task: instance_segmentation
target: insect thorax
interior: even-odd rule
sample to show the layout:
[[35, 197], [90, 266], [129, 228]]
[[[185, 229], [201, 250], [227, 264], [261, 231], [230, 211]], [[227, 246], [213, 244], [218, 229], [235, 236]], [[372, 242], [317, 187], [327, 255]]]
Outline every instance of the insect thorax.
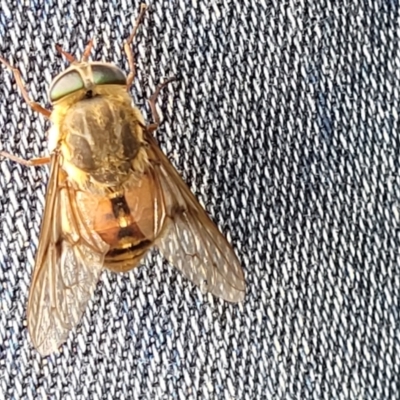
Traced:
[[120, 101], [106, 96], [97, 95], [93, 97], [83, 99], [70, 106], [61, 123], [61, 150], [63, 157], [63, 167], [67, 172], [69, 177], [79, 183], [83, 178], [101, 186], [113, 187], [122, 185], [128, 178], [137, 163], [138, 159], [143, 158], [143, 128], [138, 116], [138, 111], [132, 108], [130, 103]]

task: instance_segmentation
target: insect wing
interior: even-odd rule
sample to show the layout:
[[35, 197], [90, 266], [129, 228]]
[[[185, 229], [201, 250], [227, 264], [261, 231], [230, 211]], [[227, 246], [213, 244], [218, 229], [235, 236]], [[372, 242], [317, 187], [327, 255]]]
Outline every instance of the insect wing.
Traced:
[[59, 156], [56, 154], [52, 156], [50, 177], [35, 268], [30, 290], [27, 315], [29, 332], [34, 346], [43, 355], [47, 355], [58, 349], [67, 339], [69, 331], [75, 327], [79, 321], [87, 304], [93, 293], [103, 267], [104, 257], [109, 248], [95, 235], [88, 232], [78, 213], [73, 201], [74, 195], [73, 190], [67, 186], [65, 173], [60, 169]]
[[155, 160], [154, 166], [159, 170], [157, 174], [162, 189], [167, 210], [168, 230], [157, 240], [156, 245], [170, 263], [180, 270], [184, 275], [197, 285], [204, 291], [208, 291], [218, 297], [231, 302], [238, 302], [244, 299], [245, 291], [245, 282], [242, 269], [239, 262], [230, 245], [211, 220], [171, 163], [160, 149], [154, 137], [148, 132], [146, 137], [151, 149], [152, 156]]

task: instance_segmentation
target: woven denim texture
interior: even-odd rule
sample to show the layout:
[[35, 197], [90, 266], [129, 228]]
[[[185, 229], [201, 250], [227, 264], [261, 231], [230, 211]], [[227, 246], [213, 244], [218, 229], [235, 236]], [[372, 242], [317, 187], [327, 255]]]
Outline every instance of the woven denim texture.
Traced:
[[[148, 99], [160, 81], [174, 75], [180, 79], [165, 90], [158, 101], [164, 122], [156, 134], [161, 146], [224, 233], [228, 236], [243, 264], [248, 287], [245, 302], [232, 306], [195, 288], [154, 251], [141, 267], [123, 276], [105, 272], [82, 321], [59, 353], [42, 359], [31, 346], [26, 327], [26, 304], [42, 216], [48, 171], [45, 167], [29, 168], [1, 159], [0, 165], [0, 399], [400, 399], [399, 313], [400, 179], [399, 100], [400, 56], [399, 47], [400, 17], [398, 0], [190, 1], [148, 1], [149, 8], [135, 42], [137, 75], [132, 93], [135, 102], [149, 120]], [[55, 42], [79, 56], [90, 36], [97, 39], [93, 59], [112, 61], [127, 71], [121, 40], [128, 35], [139, 10], [139, 2], [118, 1], [0, 1], [0, 54], [19, 67], [33, 99], [47, 105], [47, 90], [52, 78], [68, 65], [55, 51]], [[26, 106], [9, 71], [0, 67], [0, 148], [26, 158], [45, 155], [47, 122]]]

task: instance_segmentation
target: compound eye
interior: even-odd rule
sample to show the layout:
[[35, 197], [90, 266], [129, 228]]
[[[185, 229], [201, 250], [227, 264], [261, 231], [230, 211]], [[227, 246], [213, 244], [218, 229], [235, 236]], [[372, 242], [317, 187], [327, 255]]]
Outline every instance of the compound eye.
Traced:
[[51, 86], [49, 93], [50, 101], [54, 102], [68, 95], [80, 90], [84, 88], [84, 84], [81, 75], [77, 71], [73, 70], [63, 74], [54, 80]]
[[126, 85], [126, 77], [124, 73], [118, 68], [112, 65], [108, 64], [94, 64], [90, 67], [92, 68], [93, 82], [97, 85], [105, 85], [109, 84], [122, 85]]

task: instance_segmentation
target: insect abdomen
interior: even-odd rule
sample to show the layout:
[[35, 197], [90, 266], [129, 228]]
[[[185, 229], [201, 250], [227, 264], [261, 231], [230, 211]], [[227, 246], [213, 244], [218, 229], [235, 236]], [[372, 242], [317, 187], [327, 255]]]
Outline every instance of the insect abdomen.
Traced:
[[130, 207], [124, 194], [115, 197], [105, 198], [102, 202], [102, 209], [96, 216], [94, 229], [106, 243], [110, 245], [110, 249], [106, 256], [105, 262], [105, 266], [114, 271], [119, 272], [124, 272], [134, 267], [147, 250], [152, 241], [154, 221], [149, 214], [146, 218], [140, 218], [140, 226], [133, 216]]
[[124, 272], [131, 269], [137, 264], [147, 251], [151, 247], [163, 228], [165, 217], [165, 211], [161, 199], [155, 202], [154, 197], [158, 194], [151, 171], [142, 175], [141, 179], [136, 179], [129, 188], [104, 196], [96, 195], [89, 192], [78, 192], [77, 202], [83, 215], [91, 222], [91, 227], [110, 247], [105, 259], [105, 267], [117, 272]]

